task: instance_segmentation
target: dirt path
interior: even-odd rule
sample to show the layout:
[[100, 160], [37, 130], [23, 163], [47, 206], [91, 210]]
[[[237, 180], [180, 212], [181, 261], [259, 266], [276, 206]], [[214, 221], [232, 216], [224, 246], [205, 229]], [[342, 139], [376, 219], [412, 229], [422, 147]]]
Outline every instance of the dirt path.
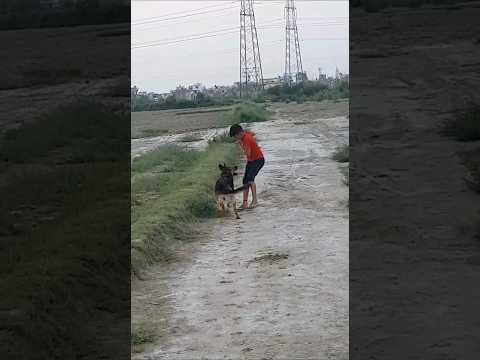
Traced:
[[143, 353], [134, 355], [136, 359], [348, 359], [348, 210], [345, 205], [349, 190], [343, 183], [338, 164], [329, 158], [336, 146], [348, 139], [348, 121], [345, 116], [332, 118], [313, 119], [311, 112], [301, 113], [295, 118], [283, 109], [276, 109], [276, 120], [265, 123], [256, 123], [253, 128], [266, 155], [266, 166], [257, 181], [261, 206], [256, 209], [241, 212], [241, 220], [218, 219], [204, 225], [200, 230], [206, 237], [196, 245], [192, 261], [169, 268], [160, 267], [152, 271], [146, 280], [134, 282], [132, 290], [132, 314], [134, 323], [148, 322], [155, 325], [159, 340]]

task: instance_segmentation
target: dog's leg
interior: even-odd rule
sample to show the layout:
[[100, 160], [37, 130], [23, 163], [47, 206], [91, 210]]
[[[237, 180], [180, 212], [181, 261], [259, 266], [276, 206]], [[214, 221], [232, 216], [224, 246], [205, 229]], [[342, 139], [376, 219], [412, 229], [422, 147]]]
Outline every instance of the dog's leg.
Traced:
[[236, 207], [236, 203], [234, 200], [233, 205], [233, 209], [236, 216], [236, 219], [240, 219], [240, 217], [237, 211]]
[[225, 217], [225, 206], [223, 202], [221, 204], [221, 216], [224, 217]]

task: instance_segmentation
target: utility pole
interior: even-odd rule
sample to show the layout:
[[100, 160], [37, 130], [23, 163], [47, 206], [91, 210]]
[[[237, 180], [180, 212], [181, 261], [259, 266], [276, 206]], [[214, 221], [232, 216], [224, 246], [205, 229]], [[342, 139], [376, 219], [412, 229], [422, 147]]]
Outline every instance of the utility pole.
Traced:
[[[304, 80], [304, 75], [299, 42], [297, 23], [296, 24], [297, 15], [294, 0], [286, 0], [285, 13], [286, 25], [285, 29], [286, 31], [285, 62], [285, 69], [284, 80], [290, 87], [294, 76], [296, 85]], [[293, 44], [296, 58], [296, 62], [292, 64], [292, 56], [291, 52], [293, 40]], [[292, 67], [293, 69], [293, 75], [292, 72]]]
[[240, 80], [239, 85], [240, 97], [248, 97], [263, 91], [264, 87], [262, 70], [257, 31], [255, 21], [254, 8], [253, 4], [255, 0], [240, 0]]

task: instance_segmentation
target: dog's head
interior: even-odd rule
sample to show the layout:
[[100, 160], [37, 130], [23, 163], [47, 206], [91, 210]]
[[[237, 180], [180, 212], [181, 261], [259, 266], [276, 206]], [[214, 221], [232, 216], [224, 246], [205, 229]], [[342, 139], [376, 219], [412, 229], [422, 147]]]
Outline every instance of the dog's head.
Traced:
[[237, 175], [236, 170], [239, 168], [236, 166], [231, 167], [227, 166], [224, 162], [224, 164], [219, 164], [218, 166], [221, 172], [222, 177], [223, 176], [230, 177]]

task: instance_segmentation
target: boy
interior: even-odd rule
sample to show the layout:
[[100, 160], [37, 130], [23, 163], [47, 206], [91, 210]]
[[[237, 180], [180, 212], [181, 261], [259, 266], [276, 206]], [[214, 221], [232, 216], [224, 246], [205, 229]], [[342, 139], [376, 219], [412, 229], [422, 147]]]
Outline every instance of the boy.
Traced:
[[230, 137], [234, 137], [242, 148], [247, 158], [247, 162], [243, 179], [243, 185], [249, 185], [243, 192], [243, 201], [241, 209], [246, 209], [248, 204], [248, 198], [249, 188], [252, 192], [252, 201], [250, 205], [250, 209], [256, 207], [258, 203], [257, 200], [256, 186], [254, 180], [256, 176], [264, 165], [264, 157], [262, 152], [256, 141], [254, 140], [252, 132], [243, 129], [239, 124], [236, 124], [231, 126], [229, 133]]

